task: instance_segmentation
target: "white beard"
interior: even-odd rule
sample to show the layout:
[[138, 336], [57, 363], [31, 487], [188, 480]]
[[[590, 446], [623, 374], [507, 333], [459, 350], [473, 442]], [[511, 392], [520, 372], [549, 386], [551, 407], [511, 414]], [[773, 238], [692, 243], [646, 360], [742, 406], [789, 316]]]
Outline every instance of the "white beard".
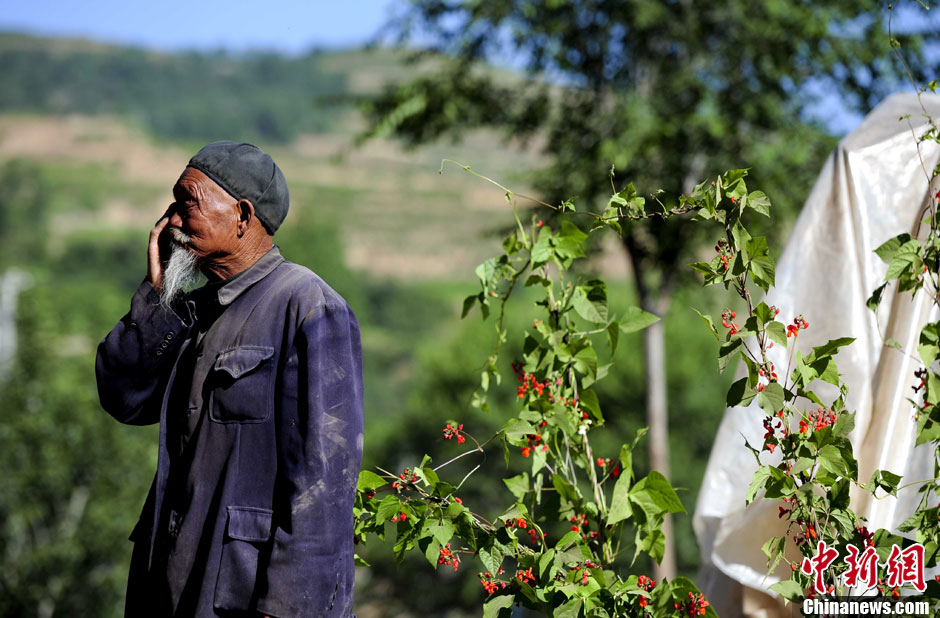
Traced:
[[169, 258], [164, 265], [163, 282], [160, 292], [160, 304], [168, 308], [186, 291], [193, 288], [200, 278], [200, 273], [196, 256], [187, 248], [190, 238], [179, 229], [173, 228], [169, 231], [171, 235], [171, 252]]

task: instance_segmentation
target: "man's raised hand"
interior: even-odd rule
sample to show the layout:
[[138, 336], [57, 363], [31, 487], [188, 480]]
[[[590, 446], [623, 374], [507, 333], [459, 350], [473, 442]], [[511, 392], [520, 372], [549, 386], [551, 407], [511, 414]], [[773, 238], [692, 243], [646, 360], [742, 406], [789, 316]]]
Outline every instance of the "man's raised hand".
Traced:
[[148, 249], [148, 270], [147, 279], [157, 291], [162, 290], [163, 280], [163, 273], [164, 267], [161, 252], [161, 235], [167, 225], [172, 214], [172, 205], [151, 230]]

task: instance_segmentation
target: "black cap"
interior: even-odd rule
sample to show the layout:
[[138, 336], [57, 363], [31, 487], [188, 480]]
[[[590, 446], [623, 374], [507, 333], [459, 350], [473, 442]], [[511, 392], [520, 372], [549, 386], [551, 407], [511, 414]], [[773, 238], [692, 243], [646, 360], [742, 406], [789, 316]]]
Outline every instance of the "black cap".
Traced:
[[289, 208], [289, 195], [286, 181], [281, 171], [270, 156], [252, 144], [229, 141], [218, 141], [206, 145], [190, 160], [188, 165], [204, 173], [237, 200], [250, 200], [254, 206], [255, 214], [269, 234], [273, 235], [285, 218]]

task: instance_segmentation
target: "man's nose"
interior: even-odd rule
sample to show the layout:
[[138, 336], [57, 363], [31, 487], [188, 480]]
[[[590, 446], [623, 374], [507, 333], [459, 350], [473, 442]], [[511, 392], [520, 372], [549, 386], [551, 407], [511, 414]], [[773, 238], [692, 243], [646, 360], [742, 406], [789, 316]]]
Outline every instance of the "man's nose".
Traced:
[[172, 227], [181, 228], [183, 224], [182, 219], [177, 210], [174, 208], [168, 220], [168, 225]]

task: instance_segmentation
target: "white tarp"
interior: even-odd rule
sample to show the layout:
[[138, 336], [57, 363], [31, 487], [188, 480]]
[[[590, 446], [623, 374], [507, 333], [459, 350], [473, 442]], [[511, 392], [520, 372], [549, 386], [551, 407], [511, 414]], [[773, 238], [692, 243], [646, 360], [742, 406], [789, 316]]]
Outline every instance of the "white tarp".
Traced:
[[[913, 408], [906, 398], [913, 396], [914, 372], [919, 366], [916, 350], [920, 330], [927, 320], [937, 320], [932, 304], [921, 294], [912, 302], [910, 292], [897, 296], [895, 284], [887, 288], [877, 318], [866, 306], [867, 297], [882, 283], [887, 267], [872, 251], [901, 232], [918, 233], [921, 209], [937, 190], [928, 186], [928, 174], [936, 165], [940, 152], [934, 143], [923, 143], [919, 159], [911, 124], [918, 135], [925, 129], [926, 118], [914, 94], [893, 94], [869, 114], [857, 129], [843, 139], [828, 159], [798, 219], [777, 266], [776, 285], [765, 300], [781, 309], [779, 318], [788, 322], [801, 313], [811, 326], [800, 332], [795, 345], [805, 354], [830, 339], [847, 336], [857, 339], [835, 358], [849, 390], [846, 408], [856, 412], [856, 427], [851, 436], [859, 466], [859, 480], [866, 483], [875, 469], [885, 469], [904, 476], [904, 482], [932, 478], [931, 445], [914, 448]], [[760, 548], [770, 537], [785, 534], [785, 522], [778, 519], [779, 500], [759, 500], [745, 508], [745, 494], [757, 464], [743, 444], [744, 437], [757, 448], [762, 444], [764, 414], [754, 401], [748, 408], [727, 408], [714, 442], [693, 519], [703, 561], [698, 583], [721, 616], [792, 616], [769, 586], [789, 576], [789, 565], [782, 563], [775, 574], [766, 575], [766, 559]], [[895, 498], [875, 500], [856, 491], [853, 495], [852, 509], [868, 518], [870, 528], [895, 528], [911, 514], [919, 496], [912, 487]], [[785, 350], [779, 345], [769, 352], [782, 379], [788, 366]], [[923, 102], [932, 117], [940, 119], [940, 96], [923, 96]], [[838, 394], [831, 385], [815, 389], [825, 403]], [[898, 341], [912, 356], [883, 345], [888, 338]]]

